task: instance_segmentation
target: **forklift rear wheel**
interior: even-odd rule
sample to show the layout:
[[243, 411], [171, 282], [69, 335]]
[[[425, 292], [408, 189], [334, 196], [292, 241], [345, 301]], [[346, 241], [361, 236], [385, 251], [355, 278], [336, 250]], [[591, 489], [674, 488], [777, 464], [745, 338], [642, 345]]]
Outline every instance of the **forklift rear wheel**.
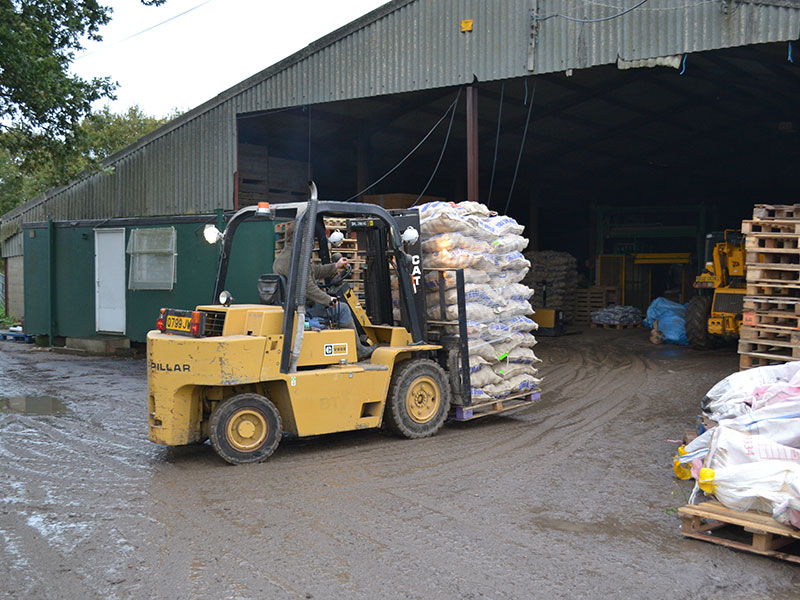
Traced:
[[282, 432], [282, 424], [280, 415], [273, 403], [265, 397], [254, 393], [242, 393], [230, 397], [224, 400], [215, 408], [210, 417], [209, 430], [211, 444], [219, 456], [231, 464], [240, 464], [265, 461], [277, 448]]
[[713, 341], [712, 337], [708, 332], [708, 321], [711, 311], [712, 298], [709, 296], [695, 296], [690, 301], [686, 311], [686, 321], [685, 325], [687, 337], [690, 347], [700, 350], [710, 349], [713, 345]]
[[385, 418], [387, 426], [393, 431], [407, 438], [420, 438], [432, 436], [443, 426], [450, 409], [450, 386], [446, 373], [436, 362], [426, 359], [411, 359], [401, 363], [395, 367], [385, 409]]

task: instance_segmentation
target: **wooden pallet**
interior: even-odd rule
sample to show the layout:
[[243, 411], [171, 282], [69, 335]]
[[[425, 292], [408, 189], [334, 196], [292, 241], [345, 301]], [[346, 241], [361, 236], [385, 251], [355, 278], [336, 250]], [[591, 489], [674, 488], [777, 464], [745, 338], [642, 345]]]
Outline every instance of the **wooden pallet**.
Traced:
[[800, 315], [800, 298], [796, 298], [777, 296], [746, 296], [743, 300], [743, 310], [747, 312], [766, 312], [784, 315]]
[[777, 364], [798, 360], [800, 360], [800, 346], [790, 342], [779, 340], [750, 340], [740, 339], [738, 347], [738, 352], [740, 356], [740, 370], [756, 367]]
[[777, 283], [767, 283], [751, 281], [747, 281], [746, 286], [746, 295], [751, 296], [791, 298], [796, 298], [800, 299], [800, 284], [789, 282]]
[[744, 354], [740, 353], [739, 358], [739, 370], [743, 371], [751, 368], [755, 368], [763, 366], [771, 366], [778, 365], [793, 361], [795, 359], [789, 358], [777, 358], [773, 356], [768, 356], [752, 353], [754, 354]]
[[800, 252], [800, 234], [788, 233], [765, 233], [761, 234], [750, 234], [745, 237], [745, 248], [747, 252], [764, 251], [795, 253]]
[[778, 219], [782, 220], [791, 219], [800, 219], [800, 204], [784, 205], [756, 204], [753, 211], [753, 220], [771, 220]]
[[775, 248], [767, 248], [756, 251], [746, 251], [746, 267], [771, 269], [770, 268], [788, 269], [791, 270], [795, 267], [800, 266], [800, 253], [797, 249]]
[[762, 327], [785, 331], [796, 331], [800, 330], [800, 315], [779, 311], [745, 311], [743, 314], [743, 325], [757, 328]]
[[[739, 348], [740, 353], [745, 352], [767, 353], [773, 351], [781, 355], [785, 355], [796, 359], [800, 359], [800, 341], [797, 333], [781, 332], [770, 330], [767, 328], [754, 328], [742, 327], [742, 332], [748, 335], [753, 335], [757, 339], [744, 339], [744, 336], [740, 339]], [[758, 348], [753, 348], [753, 346], [758, 346]]]
[[633, 329], [642, 327], [642, 325], [637, 323], [631, 324], [609, 324], [595, 323], [591, 323], [591, 328], [614, 329]]
[[687, 505], [677, 509], [681, 519], [681, 532], [683, 536], [717, 544], [734, 549], [777, 558], [800, 564], [800, 531], [780, 523], [770, 516], [752, 511], [744, 512], [730, 509], [715, 501], [709, 501], [696, 505]]
[[746, 220], [742, 222], [742, 232], [748, 236], [755, 233], [768, 234], [766, 233], [785, 234], [800, 234], [800, 221], [784, 220]]
[[459, 421], [469, 421], [488, 416], [502, 414], [526, 408], [534, 404], [540, 397], [540, 391], [539, 390], [517, 396], [513, 396], [506, 398], [493, 400], [472, 405], [468, 407], [456, 405], [452, 406], [453, 413], [450, 418]]
[[574, 293], [573, 314], [573, 323], [591, 323], [591, 312], [604, 309], [610, 304], [617, 302], [618, 288], [610, 287], [592, 287], [590, 288], [582, 288], [576, 289]]

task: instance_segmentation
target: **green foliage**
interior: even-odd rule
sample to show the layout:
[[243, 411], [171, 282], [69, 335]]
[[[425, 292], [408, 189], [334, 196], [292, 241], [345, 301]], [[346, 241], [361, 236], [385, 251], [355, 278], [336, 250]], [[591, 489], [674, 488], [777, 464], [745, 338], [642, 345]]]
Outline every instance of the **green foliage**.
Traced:
[[[69, 73], [69, 66], [75, 58], [75, 52], [82, 49], [81, 39], [102, 40], [99, 29], [110, 21], [112, 10], [95, 0], [0, 0], [0, 131], [8, 124], [26, 134], [34, 133], [49, 139], [59, 138], [69, 133], [91, 109], [92, 102], [102, 98], [114, 98], [115, 83], [108, 77], [94, 78], [88, 81]], [[166, 0], [141, 0], [144, 5], [160, 5]]]
[[102, 161], [178, 115], [177, 111], [165, 118], [157, 118], [147, 115], [136, 105], [122, 114], [114, 114], [107, 105], [102, 110], [91, 113], [78, 124], [68, 138], [63, 140], [53, 139], [43, 134], [28, 133], [18, 128], [0, 133], [0, 214], [4, 214], [16, 206], [34, 198], [48, 189], [62, 185], [76, 179], [86, 172], [93, 172], [101, 169]]
[[94, 0], [41, 1], [37, 0], [0, 0], [0, 116], [4, 122], [10, 121], [24, 132], [38, 131], [42, 135], [53, 137], [71, 129], [90, 110], [92, 102], [103, 97], [112, 97], [115, 86], [109, 78], [95, 78], [89, 82], [67, 72], [76, 52], [81, 49], [81, 39], [100, 40], [99, 28], [110, 21], [110, 10]]
[[12, 317], [7, 315], [4, 310], [0, 307], [0, 328], [7, 328], [13, 325], [17, 321]]

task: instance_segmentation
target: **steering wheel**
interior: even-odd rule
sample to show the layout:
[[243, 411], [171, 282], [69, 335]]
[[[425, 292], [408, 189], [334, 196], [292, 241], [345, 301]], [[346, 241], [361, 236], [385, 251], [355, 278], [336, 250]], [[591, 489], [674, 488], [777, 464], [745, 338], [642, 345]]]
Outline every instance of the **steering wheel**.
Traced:
[[353, 270], [352, 266], [349, 262], [345, 267], [344, 270], [339, 272], [331, 278], [330, 282], [325, 286], [329, 289], [335, 289], [343, 283], [345, 279], [348, 279], [351, 275]]

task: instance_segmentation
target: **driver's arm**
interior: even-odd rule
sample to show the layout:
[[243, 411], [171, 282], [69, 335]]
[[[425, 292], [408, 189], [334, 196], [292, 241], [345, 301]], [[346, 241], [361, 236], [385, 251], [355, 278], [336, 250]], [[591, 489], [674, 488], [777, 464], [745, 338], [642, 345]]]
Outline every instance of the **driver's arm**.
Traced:
[[336, 273], [337, 268], [336, 263], [331, 263], [327, 264], [311, 264], [311, 271], [314, 279], [317, 280], [327, 279]]
[[337, 263], [329, 263], [324, 265], [316, 264], [311, 264], [311, 270], [310, 270], [306, 293], [307, 300], [315, 302], [324, 306], [330, 306], [332, 297], [325, 292], [317, 285], [316, 281], [330, 277], [336, 273], [337, 267]]

